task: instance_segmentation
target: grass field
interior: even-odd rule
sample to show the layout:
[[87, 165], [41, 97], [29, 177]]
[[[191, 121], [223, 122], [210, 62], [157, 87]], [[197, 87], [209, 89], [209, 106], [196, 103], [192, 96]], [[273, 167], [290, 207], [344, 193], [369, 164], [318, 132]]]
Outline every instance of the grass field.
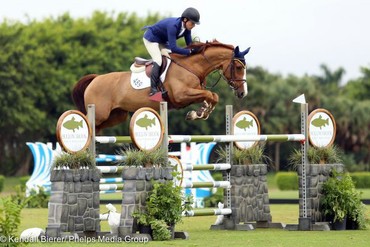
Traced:
[[[189, 240], [175, 240], [163, 242], [152, 241], [144, 245], [151, 246], [254, 246], [318, 246], [369, 246], [370, 230], [352, 231], [289, 231], [281, 229], [263, 229], [259, 228], [251, 231], [225, 231], [227, 230], [215, 231], [209, 230], [210, 226], [215, 222], [217, 216], [206, 216], [202, 217], [184, 218], [183, 222], [176, 226], [176, 231], [186, 231], [189, 235]], [[22, 217], [21, 224], [18, 230], [19, 235], [24, 230], [28, 228], [37, 227], [45, 229], [47, 225], [48, 215], [48, 209], [30, 209], [26, 208], [22, 210]], [[272, 221], [287, 224], [298, 224], [299, 209], [297, 204], [285, 204], [283, 205], [270, 205]], [[60, 246], [122, 246], [123, 243], [103, 243], [99, 242], [89, 243], [85, 242], [43, 243], [31, 243], [29, 246], [55, 247]], [[298, 198], [298, 191], [279, 191], [275, 186], [273, 181], [269, 181], [269, 192], [270, 198]], [[6, 179], [5, 187], [0, 196], [8, 195], [14, 191], [14, 187], [19, 183], [16, 178]], [[107, 222], [101, 222], [101, 231], [110, 231]], [[370, 198], [370, 190], [365, 190], [363, 198]], [[144, 243], [130, 243], [130, 246], [142, 246]], [[368, 218], [370, 218], [370, 207], [368, 204], [367, 209]], [[105, 206], [101, 204], [101, 212], [106, 212]], [[106, 195], [108, 197], [118, 197], [120, 196]], [[119, 212], [120, 212], [120, 205], [116, 205]]]
[[[151, 246], [254, 246], [318, 246], [368, 246], [369, 242], [370, 230], [352, 231], [290, 231], [279, 229], [262, 229], [258, 228], [251, 231], [228, 231], [224, 230], [216, 231], [209, 230], [209, 227], [216, 221], [216, 216], [205, 216], [203, 217], [184, 218], [183, 222], [176, 226], [176, 231], [186, 231], [189, 235], [189, 240], [175, 240], [163, 242], [152, 241], [144, 245]], [[47, 225], [47, 209], [24, 209], [22, 212], [22, 220], [19, 232], [32, 227], [39, 227], [45, 229]], [[270, 205], [273, 222], [278, 222], [288, 224], [298, 224], [298, 205]], [[79, 243], [71, 242], [73, 243], [62, 243], [62, 246], [121, 246], [122, 243]], [[41, 246], [46, 247], [61, 246], [61, 243], [32, 243], [32, 246]], [[102, 231], [107, 231], [110, 229], [105, 221], [101, 223]], [[130, 243], [130, 246], [142, 246], [144, 243]], [[102, 211], [107, 210], [102, 206]], [[368, 205], [368, 213], [370, 210]]]

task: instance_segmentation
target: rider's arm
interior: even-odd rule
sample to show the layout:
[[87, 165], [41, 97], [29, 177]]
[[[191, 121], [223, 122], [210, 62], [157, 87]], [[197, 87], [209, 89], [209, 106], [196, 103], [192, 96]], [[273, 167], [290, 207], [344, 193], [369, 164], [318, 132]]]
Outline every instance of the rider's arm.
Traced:
[[185, 30], [184, 34], [184, 38], [187, 46], [189, 46], [192, 42], [191, 31], [187, 30]]
[[[177, 46], [177, 31], [176, 26], [172, 25], [171, 26], [167, 28], [168, 42], [169, 47], [172, 52], [175, 53], [183, 55], [190, 55], [190, 51], [189, 49], [185, 49]], [[190, 39], [191, 41], [191, 38]]]

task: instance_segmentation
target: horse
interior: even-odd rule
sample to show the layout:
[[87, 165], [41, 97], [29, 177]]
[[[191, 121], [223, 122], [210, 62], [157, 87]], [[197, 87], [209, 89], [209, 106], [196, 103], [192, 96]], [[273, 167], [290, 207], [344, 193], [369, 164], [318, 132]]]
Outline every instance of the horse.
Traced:
[[[166, 100], [170, 109], [177, 109], [186, 107], [192, 104], [202, 103], [199, 109], [195, 111], [189, 111], [186, 116], [186, 120], [193, 120], [202, 119], [206, 120], [214, 109], [219, 100], [219, 95], [206, 89], [205, 80], [207, 75], [216, 70], [219, 70], [221, 75], [228, 84], [238, 98], [243, 98], [248, 94], [248, 89], [246, 79], [246, 65], [244, 56], [249, 52], [250, 47], [244, 51], [240, 51], [238, 45], [237, 47], [214, 40], [206, 43], [200, 42], [192, 43], [188, 48], [198, 48], [199, 53], [189, 56], [185, 56], [177, 54], [170, 54], [170, 63], [162, 85], [165, 92], [163, 95]], [[73, 100], [78, 110], [85, 114], [87, 104], [95, 104], [96, 131], [117, 125], [127, 120], [129, 113], [134, 112], [140, 108], [145, 107], [149, 107], [159, 112], [160, 103], [149, 98], [150, 88], [138, 89], [134, 89], [130, 82], [133, 72], [129, 71], [123, 71], [121, 72], [112, 72], [105, 74], [89, 74], [82, 77], [73, 88], [72, 95]]]

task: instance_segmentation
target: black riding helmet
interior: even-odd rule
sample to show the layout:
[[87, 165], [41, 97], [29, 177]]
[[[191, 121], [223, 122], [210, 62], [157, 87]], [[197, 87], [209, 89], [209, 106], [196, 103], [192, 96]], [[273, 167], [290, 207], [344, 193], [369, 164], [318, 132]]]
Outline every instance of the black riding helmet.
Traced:
[[197, 9], [190, 7], [186, 9], [184, 9], [186, 10], [182, 13], [181, 18], [186, 18], [198, 25], [200, 24], [200, 15]]

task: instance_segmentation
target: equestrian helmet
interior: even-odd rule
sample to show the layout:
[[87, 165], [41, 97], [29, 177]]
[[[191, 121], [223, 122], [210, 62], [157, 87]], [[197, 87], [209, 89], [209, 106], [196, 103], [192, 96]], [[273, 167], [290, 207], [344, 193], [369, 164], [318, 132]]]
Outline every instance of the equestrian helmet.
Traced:
[[200, 15], [197, 9], [190, 7], [186, 9], [184, 9], [186, 10], [182, 13], [181, 18], [186, 18], [198, 25], [200, 24]]

